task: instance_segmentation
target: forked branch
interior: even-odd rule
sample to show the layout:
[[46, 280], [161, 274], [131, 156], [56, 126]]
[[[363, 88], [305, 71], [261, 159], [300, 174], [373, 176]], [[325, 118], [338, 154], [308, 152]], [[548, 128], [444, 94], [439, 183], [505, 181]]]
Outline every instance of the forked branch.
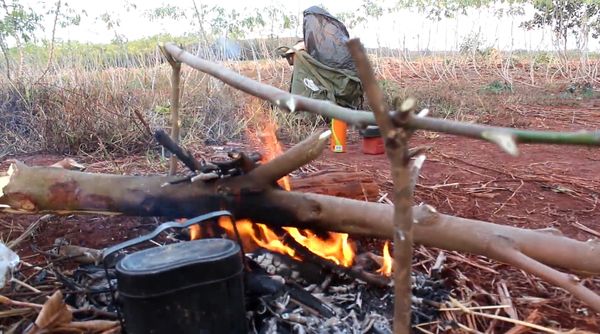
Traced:
[[593, 291], [584, 286], [579, 278], [573, 275], [564, 273], [552, 268], [533, 259], [522, 253], [517, 247], [513, 241], [506, 237], [502, 236], [497, 236], [490, 243], [490, 249], [498, 260], [514, 266], [539, 277], [548, 282], [564, 289], [572, 294], [577, 298], [584, 302], [597, 312], [600, 313], [600, 297]]

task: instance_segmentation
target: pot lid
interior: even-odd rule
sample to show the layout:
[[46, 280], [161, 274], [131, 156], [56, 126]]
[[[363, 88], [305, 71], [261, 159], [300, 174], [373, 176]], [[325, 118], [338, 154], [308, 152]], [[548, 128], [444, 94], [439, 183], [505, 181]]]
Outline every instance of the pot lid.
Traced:
[[227, 239], [202, 239], [192, 241], [182, 242], [161, 247], [156, 247], [140, 251], [127, 255], [120, 263], [119, 268], [132, 274], [138, 273], [145, 273], [166, 270], [181, 267], [192, 263], [213, 262], [221, 260], [239, 252], [239, 248], [235, 242]]

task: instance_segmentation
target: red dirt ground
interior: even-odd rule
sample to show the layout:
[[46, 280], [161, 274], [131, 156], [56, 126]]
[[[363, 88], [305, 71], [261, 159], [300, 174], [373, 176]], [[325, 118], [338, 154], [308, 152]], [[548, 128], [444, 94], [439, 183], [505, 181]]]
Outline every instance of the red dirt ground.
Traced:
[[[600, 226], [598, 202], [600, 194], [600, 149], [596, 148], [552, 145], [519, 145], [519, 157], [511, 157], [492, 144], [477, 140], [442, 134], [418, 133], [411, 141], [411, 147], [430, 146], [415, 194], [415, 201], [431, 204], [444, 213], [530, 229], [556, 228], [569, 237], [586, 240], [597, 237], [579, 228], [580, 224], [600, 233]], [[530, 276], [514, 268], [499, 264], [490, 264], [500, 275], [465, 264], [459, 266], [463, 274], [484, 291], [495, 292], [497, 281], [505, 281], [516, 302], [521, 320], [538, 307], [550, 324], [560, 325], [562, 329], [577, 328], [600, 332], [600, 324], [596, 315], [582, 315], [584, 306], [559, 289], [554, 288], [544, 283], [532, 282]], [[514, 126], [544, 130], [559, 129], [577, 131], [583, 128], [593, 130], [600, 129], [600, 107], [591, 106], [586, 109], [569, 107], [561, 108], [524, 108], [519, 111], [518, 122], [507, 119], [493, 119], [493, 125]], [[360, 144], [356, 138], [347, 153], [325, 153], [322, 164], [338, 164], [372, 173], [376, 179], [390, 180], [389, 164], [385, 155], [371, 156], [360, 153]], [[589, 278], [587, 286], [600, 293], [600, 280]], [[546, 299], [541, 305], [531, 304], [530, 298], [518, 299], [527, 296], [541, 297]], [[381, 183], [382, 189], [391, 192], [391, 181]]]
[[[597, 203], [600, 191], [600, 149], [568, 146], [520, 145], [520, 157], [511, 157], [494, 145], [476, 140], [422, 132], [416, 134], [410, 146], [430, 145], [415, 196], [416, 201], [431, 204], [444, 213], [531, 229], [556, 227], [569, 237], [585, 240], [595, 237], [579, 227], [578, 223], [600, 232], [599, 210]], [[545, 320], [537, 322], [545, 326], [554, 326], [564, 329], [577, 328], [600, 332], [600, 325], [595, 315], [585, 316], [585, 307], [562, 290], [554, 288], [514, 268], [477, 257], [454, 254], [447, 267], [460, 274], [453, 274], [454, 279], [468, 287], [472, 294], [468, 299], [463, 289], [457, 288], [455, 292], [466, 299], [478, 300], [482, 305], [499, 304], [496, 285], [505, 281], [521, 320], [525, 319], [534, 309], [539, 309]], [[154, 218], [92, 217], [69, 216], [54, 219], [42, 225], [32, 240], [22, 243], [17, 252], [29, 262], [35, 262], [40, 257], [30, 258], [32, 244], [44, 250], [50, 248], [55, 238], [62, 237], [74, 244], [94, 248], [101, 248], [149, 231], [157, 223]], [[522, 107], [510, 112], [511, 117], [504, 116], [488, 122], [498, 125], [560, 130], [600, 129], [600, 108], [597, 100], [578, 107]], [[361, 154], [358, 136], [352, 131], [348, 153], [326, 153], [312, 165], [317, 168], [328, 168], [334, 166], [365, 171], [373, 174], [380, 184], [383, 193], [391, 191], [389, 166], [385, 155], [372, 156]], [[0, 218], [2, 240], [12, 239], [37, 217], [19, 217], [3, 214]], [[18, 158], [30, 165], [48, 165], [63, 158], [51, 155], [31, 155]], [[160, 173], [159, 169], [150, 171], [142, 156], [137, 162], [120, 166], [127, 173]], [[88, 165], [88, 171], [103, 171], [112, 169], [111, 162], [96, 162], [78, 159]], [[587, 279], [588, 286], [600, 293], [600, 279]], [[497, 330], [508, 329], [513, 325], [496, 323]], [[215, 153], [216, 148], [205, 148], [205, 154]], [[4, 161], [0, 166], [4, 170], [8, 164]], [[416, 268], [430, 268], [431, 263]], [[474, 319], [484, 329], [481, 319]], [[439, 251], [428, 249], [434, 256]]]

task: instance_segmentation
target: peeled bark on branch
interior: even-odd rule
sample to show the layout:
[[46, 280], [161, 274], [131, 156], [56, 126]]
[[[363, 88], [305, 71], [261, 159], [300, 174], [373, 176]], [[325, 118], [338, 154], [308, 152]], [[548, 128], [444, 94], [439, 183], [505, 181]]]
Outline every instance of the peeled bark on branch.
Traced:
[[[395, 232], [393, 236], [394, 245], [393, 250], [393, 257], [395, 269], [393, 273], [394, 279], [394, 333], [409, 333], [411, 326], [412, 289], [411, 285], [411, 269], [413, 246], [413, 221], [411, 208], [413, 204], [413, 190], [409, 166], [408, 140], [411, 134], [408, 130], [402, 128], [396, 129], [394, 122], [388, 111], [384, 95], [377, 82], [374, 71], [368, 60], [366, 51], [358, 39], [352, 39], [347, 44], [357, 69], [358, 75], [364, 87], [365, 94], [373, 110], [374, 115], [385, 141], [385, 150], [391, 165], [391, 171], [393, 183], [394, 222]], [[412, 108], [408, 110], [403, 110], [405, 114], [412, 112]]]

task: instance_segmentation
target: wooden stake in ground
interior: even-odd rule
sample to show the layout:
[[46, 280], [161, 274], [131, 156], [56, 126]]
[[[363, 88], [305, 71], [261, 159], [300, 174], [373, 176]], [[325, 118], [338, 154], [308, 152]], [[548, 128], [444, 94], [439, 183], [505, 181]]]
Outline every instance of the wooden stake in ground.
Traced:
[[[353, 39], [348, 42], [349, 50], [356, 64], [358, 75], [364, 87], [366, 96], [371, 107], [385, 143], [386, 154], [391, 163], [394, 188], [394, 231], [393, 235], [394, 245], [394, 263], [395, 267], [394, 274], [395, 293], [394, 304], [394, 334], [409, 333], [411, 326], [411, 273], [413, 236], [412, 229], [413, 221], [412, 210], [413, 194], [410, 171], [408, 167], [409, 159], [408, 144], [409, 132], [401, 128], [396, 128], [387, 108], [383, 94], [377, 83], [373, 70], [369, 62], [364, 48], [358, 39]], [[416, 105], [415, 100], [409, 99], [402, 107], [400, 111], [406, 114], [412, 111]]]
[[[180, 131], [180, 122], [179, 118], [180, 98], [181, 91], [180, 89], [181, 67], [181, 62], [175, 60], [164, 48], [164, 46], [160, 46], [161, 51], [166, 58], [172, 68], [171, 81], [170, 111], [171, 115], [171, 124], [172, 128], [170, 137], [172, 138], [175, 143], [179, 143]], [[177, 170], [177, 158], [173, 154], [170, 159], [169, 170], [169, 175], [174, 175]]]

